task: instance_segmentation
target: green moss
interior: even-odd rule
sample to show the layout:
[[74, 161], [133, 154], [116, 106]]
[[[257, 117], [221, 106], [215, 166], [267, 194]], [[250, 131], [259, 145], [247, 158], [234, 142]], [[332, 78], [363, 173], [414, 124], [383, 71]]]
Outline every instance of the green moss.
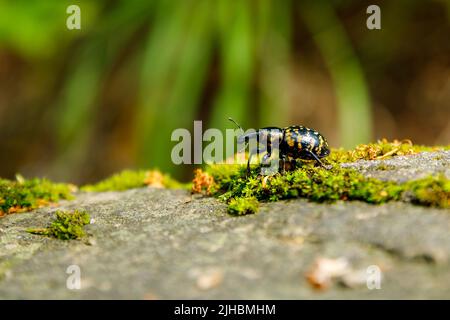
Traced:
[[147, 172], [143, 170], [135, 171], [129, 170], [125, 170], [121, 172], [113, 175], [95, 184], [87, 185], [80, 187], [82, 191], [96, 192], [109, 191], [120, 191], [130, 189], [143, 187], [146, 173]]
[[90, 223], [90, 218], [89, 214], [85, 211], [80, 211], [76, 210], [72, 212], [64, 211], [56, 211], [56, 218], [51, 224], [48, 228], [32, 228], [27, 230], [27, 232], [34, 234], [42, 235], [52, 237], [63, 240], [79, 239], [86, 235], [83, 229], [84, 226]]
[[16, 181], [0, 179], [0, 215], [5, 214], [30, 210], [46, 205], [57, 202], [62, 199], [72, 199], [73, 197], [71, 192], [76, 188], [72, 185], [59, 183], [53, 183], [46, 179], [33, 179], [27, 180], [18, 174]]
[[327, 157], [327, 161], [333, 164], [339, 163], [352, 162], [359, 160], [368, 160], [387, 159], [394, 156], [415, 154], [415, 153], [427, 151], [450, 150], [450, 145], [446, 146], [436, 146], [432, 147], [412, 144], [411, 140], [401, 140], [388, 141], [385, 139], [381, 139], [374, 143], [364, 144], [358, 145], [354, 150], [333, 149], [329, 157]]
[[441, 176], [437, 177], [430, 176], [430, 177], [423, 179], [412, 181], [407, 184], [407, 190], [410, 190], [412, 194], [412, 201], [417, 204], [444, 208], [450, 208], [450, 180], [445, 178], [445, 176]]
[[223, 184], [220, 176], [213, 176], [216, 183], [216, 195], [225, 201], [231, 201], [231, 199], [255, 197], [258, 201], [275, 201], [283, 199], [302, 197], [318, 202], [322, 202], [340, 200], [360, 200], [372, 203], [381, 203], [392, 200], [398, 200], [402, 192], [402, 187], [393, 182], [386, 182], [371, 178], [366, 178], [355, 170], [334, 166], [328, 170], [308, 164], [294, 171], [276, 175], [263, 177], [257, 175], [257, 170], [252, 170], [252, 175], [247, 179], [240, 168], [236, 173], [237, 175], [226, 176]]
[[[386, 143], [382, 141], [375, 144], [360, 146], [356, 150], [335, 152], [328, 162], [332, 164], [329, 170], [316, 166], [314, 162], [308, 161], [302, 161], [301, 167], [293, 171], [271, 176], [259, 176], [259, 166], [252, 166], [250, 177], [246, 177], [246, 167], [242, 165], [230, 165], [222, 164], [207, 166], [206, 171], [213, 179], [212, 194], [229, 204], [229, 212], [235, 214], [246, 211], [248, 206], [252, 211], [257, 207], [252, 199], [259, 201], [274, 201], [292, 198], [304, 198], [317, 202], [330, 202], [338, 200], [357, 200], [375, 204], [379, 204], [391, 201], [411, 201], [416, 204], [444, 208], [450, 208], [450, 180], [443, 176], [437, 177], [430, 177], [402, 184], [365, 177], [354, 169], [341, 167], [340, 163], [359, 159], [386, 158], [396, 154], [414, 153], [425, 148], [413, 146], [408, 143], [408, 149], [397, 143]], [[379, 170], [391, 170], [390, 166], [380, 165]]]
[[253, 214], [257, 212], [258, 210], [259, 204], [258, 200], [254, 197], [250, 197], [246, 198], [239, 198], [231, 199], [229, 203], [228, 209], [228, 213], [235, 215], [242, 215]]
[[151, 186], [165, 188], [189, 188], [189, 186], [181, 183], [173, 179], [168, 175], [162, 173], [156, 170], [125, 170], [116, 174], [115, 174], [108, 178], [95, 184], [83, 186], [80, 190], [91, 192], [114, 191], [120, 191], [147, 186]]

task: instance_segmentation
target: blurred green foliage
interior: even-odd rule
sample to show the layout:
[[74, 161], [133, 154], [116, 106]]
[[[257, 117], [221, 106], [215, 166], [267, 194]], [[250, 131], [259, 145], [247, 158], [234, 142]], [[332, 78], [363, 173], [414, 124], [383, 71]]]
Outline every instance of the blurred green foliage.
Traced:
[[[354, 44], [341, 17], [342, 12], [358, 1], [286, 1], [263, 0], [259, 1], [197, 0], [174, 1], [164, 0], [95, 1], [25, 0], [14, 1], [0, 0], [0, 49], [14, 52], [30, 63], [36, 72], [52, 79], [52, 84], [44, 90], [55, 90], [48, 107], [44, 108], [54, 139], [57, 166], [72, 170], [84, 165], [93, 149], [102, 144], [97, 123], [111, 113], [123, 118], [121, 132], [126, 131], [127, 147], [120, 151], [130, 154], [126, 158], [130, 164], [140, 167], [156, 166], [179, 177], [182, 167], [172, 165], [170, 160], [171, 132], [180, 127], [191, 129], [193, 120], [204, 120], [204, 127], [229, 128], [227, 119], [230, 115], [245, 127], [282, 126], [293, 124], [289, 117], [292, 107], [285, 91], [292, 81], [292, 66], [302, 41], [296, 29], [300, 26], [310, 35], [330, 75], [337, 103], [337, 127], [341, 146], [352, 147], [359, 143], [365, 143], [373, 138], [373, 112], [367, 79]], [[81, 30], [68, 30], [65, 26], [67, 16], [66, 9], [72, 3], [81, 7]], [[399, 1], [387, 7], [393, 12], [401, 12], [401, 6], [405, 7], [404, 16], [418, 5], [419, 1]], [[360, 6], [360, 28], [365, 29], [365, 8], [369, 4]], [[121, 98], [122, 111], [108, 108]], [[114, 130], [111, 124], [100, 132]], [[449, 8], [448, 1], [437, 1]], [[298, 104], [299, 113], [303, 106]]]
[[73, 199], [72, 192], [74, 187], [70, 185], [58, 183], [54, 183], [46, 179], [34, 179], [26, 180], [18, 174], [16, 181], [0, 179], [0, 216], [5, 214], [30, 210], [46, 205], [57, 202], [63, 199]]

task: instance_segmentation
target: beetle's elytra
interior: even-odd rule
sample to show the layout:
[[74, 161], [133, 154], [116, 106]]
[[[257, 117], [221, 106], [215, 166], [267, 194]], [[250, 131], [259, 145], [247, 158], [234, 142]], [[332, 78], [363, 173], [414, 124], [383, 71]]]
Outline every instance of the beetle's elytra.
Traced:
[[[247, 165], [247, 173], [250, 173], [250, 162], [253, 155], [265, 152], [262, 162], [269, 160], [274, 150], [273, 145], [275, 140], [278, 142], [279, 156], [281, 162], [280, 171], [284, 170], [284, 165], [287, 160], [294, 161], [297, 159], [312, 160], [317, 161], [321, 166], [326, 167], [320, 159], [330, 155], [330, 149], [324, 136], [317, 131], [313, 129], [302, 126], [290, 126], [285, 128], [271, 127], [262, 128], [250, 133], [245, 134], [239, 137], [238, 142], [243, 143], [253, 139], [257, 140], [257, 145], [250, 153]], [[232, 118], [228, 119], [242, 129]], [[260, 144], [261, 141], [265, 141], [265, 144]]]

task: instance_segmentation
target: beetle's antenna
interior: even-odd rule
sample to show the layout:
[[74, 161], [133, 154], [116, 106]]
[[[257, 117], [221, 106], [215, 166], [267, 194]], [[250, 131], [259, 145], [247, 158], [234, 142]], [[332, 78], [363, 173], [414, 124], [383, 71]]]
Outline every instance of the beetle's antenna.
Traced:
[[[240, 130], [244, 131], [240, 125], [233, 119], [230, 117], [229, 116], [228, 120], [234, 123]], [[248, 143], [249, 142], [244, 140], [244, 144], [243, 148], [239, 151], [237, 152], [241, 152], [245, 150], [248, 144]]]
[[235, 120], [230, 117], [229, 116], [228, 120], [234, 123], [239, 129], [244, 130], [242, 128]]

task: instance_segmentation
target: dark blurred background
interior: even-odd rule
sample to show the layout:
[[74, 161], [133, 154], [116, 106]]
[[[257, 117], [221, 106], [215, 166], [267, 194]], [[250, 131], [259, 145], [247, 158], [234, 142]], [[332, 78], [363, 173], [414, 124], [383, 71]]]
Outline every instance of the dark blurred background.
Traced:
[[[171, 130], [182, 127], [192, 129], [194, 120], [204, 120], [203, 127], [233, 128], [227, 119], [230, 115], [245, 127], [280, 126], [302, 124], [320, 130], [334, 147], [348, 147], [382, 138], [408, 138], [419, 144], [450, 144], [450, 1], [314, 1], [237, 0], [197, 1], [133, 0], [124, 1], [0, 0], [0, 177], [12, 178], [17, 171], [27, 176], [44, 176], [57, 180], [79, 183], [96, 181], [123, 168], [157, 167], [181, 179], [189, 179], [192, 167], [174, 166], [170, 160], [170, 152], [175, 143], [170, 141]], [[372, 4], [380, 5], [382, 30], [366, 29], [366, 8]], [[81, 7], [81, 30], [68, 30], [66, 8], [73, 3]]]

